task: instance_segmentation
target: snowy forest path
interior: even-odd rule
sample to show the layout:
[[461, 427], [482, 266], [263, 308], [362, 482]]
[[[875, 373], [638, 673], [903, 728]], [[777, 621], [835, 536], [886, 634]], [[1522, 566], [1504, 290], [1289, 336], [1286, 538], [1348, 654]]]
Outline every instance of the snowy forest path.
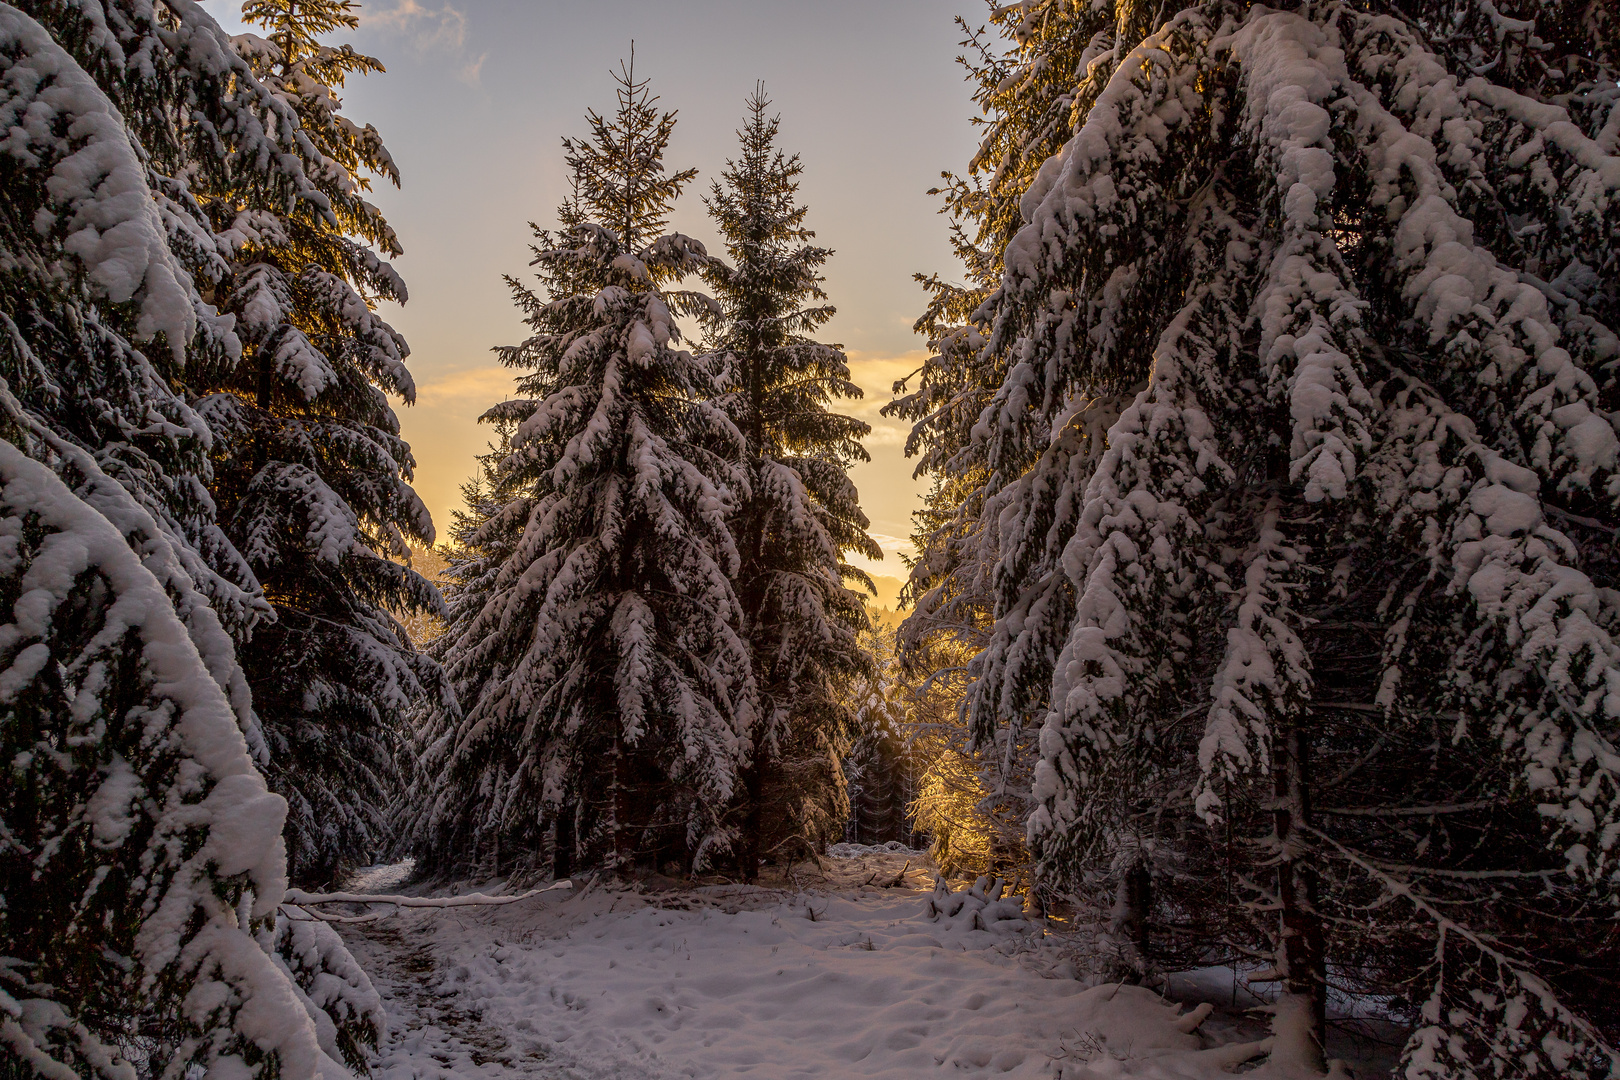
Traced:
[[595, 882], [506, 905], [413, 910], [341, 930], [385, 997], [390, 1029], [374, 1075], [380, 1080], [695, 1078], [916, 1077], [938, 1074], [1056, 1080], [1099, 1074], [1148, 1080], [1197, 1080], [1225, 1076], [1232, 1065], [1253, 1056], [1254, 1047], [1211, 1045], [1194, 1032], [1208, 1009], [1190, 1014], [1143, 988], [1076, 979], [1075, 942], [1024, 916], [1020, 902], [959, 891], [942, 903], [931, 891], [932, 874], [912, 856], [871, 853], [791, 873], [775, 888], [729, 885], [693, 886], [663, 879], [612, 889]]
[[[476, 1004], [457, 997], [455, 952], [435, 948], [437, 923], [448, 921], [461, 933], [469, 931], [463, 908], [396, 909], [394, 914], [412, 913], [405, 919], [389, 917], [384, 905], [370, 905], [383, 919], [365, 924], [339, 924], [347, 945], [366, 969], [382, 997], [389, 1026], [372, 1073], [374, 1080], [505, 1080], [519, 1077], [552, 1080], [618, 1080], [631, 1074], [614, 1069], [595, 1069], [569, 1059], [543, 1039], [529, 1038], [523, 1029], [504, 1028], [485, 1022]], [[409, 873], [410, 863], [368, 869], [348, 884], [356, 890], [379, 895], [416, 895], [420, 890], [396, 888]]]
[[367, 925], [342, 927], [345, 942], [367, 970], [382, 997], [389, 1028], [372, 1072], [374, 1080], [504, 1080], [508, 1078], [545, 1078], [549, 1080], [610, 1080], [647, 1074], [597, 1067], [574, 1061], [527, 1025], [502, 1026], [485, 1021], [477, 1000], [467, 1000], [457, 989], [466, 969], [456, 963], [457, 952], [437, 947], [438, 931], [453, 928], [434, 924], [449, 921], [456, 933], [479, 937], [462, 912], [449, 909], [430, 909], [404, 921], [391, 918]]
[[[485, 1021], [478, 996], [458, 993], [470, 972], [458, 959], [484, 948], [509, 949], [514, 938], [524, 946], [563, 937], [579, 923], [636, 909], [683, 910], [710, 906], [729, 913], [760, 906], [773, 908], [800, 892], [802, 874], [790, 870], [781, 875], [784, 888], [742, 886], [653, 890], [596, 889], [593, 877], [575, 894], [558, 892], [492, 918], [495, 909], [477, 907], [388, 910], [382, 905], [368, 905], [379, 921], [339, 925], [347, 944], [368, 971], [384, 1002], [389, 1028], [372, 1074], [378, 1080], [463, 1080], [474, 1077], [504, 1080], [507, 1076], [561, 1080], [614, 1080], [666, 1076], [653, 1062], [580, 1060], [521, 1018], [504, 1026]], [[907, 894], [921, 892], [930, 880], [921, 858], [865, 873], [865, 863], [834, 864], [834, 877], [811, 873], [822, 887], [846, 888], [881, 874], [890, 887], [900, 886]], [[419, 895], [420, 889], [398, 888], [409, 875], [409, 863], [367, 868], [347, 884], [351, 890], [377, 895]], [[477, 891], [497, 896], [504, 891], [500, 882], [477, 885]], [[667, 1075], [694, 1075], [684, 1070]]]
[[495, 1076], [511, 1068], [513, 1075], [546, 1075], [516, 1059], [508, 1039], [499, 1031], [482, 1024], [477, 1016], [434, 991], [443, 975], [428, 944], [413, 944], [401, 929], [384, 924], [348, 934], [350, 948], [363, 960], [383, 997], [390, 1025], [380, 1065], [373, 1073], [378, 1077], [408, 1077], [412, 1080], [425, 1080], [432, 1076]]

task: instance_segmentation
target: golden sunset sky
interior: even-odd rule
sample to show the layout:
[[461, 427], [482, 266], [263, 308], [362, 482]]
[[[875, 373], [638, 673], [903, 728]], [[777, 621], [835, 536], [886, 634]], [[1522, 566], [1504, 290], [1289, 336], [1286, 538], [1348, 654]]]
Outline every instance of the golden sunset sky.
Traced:
[[[943, 169], [962, 169], [975, 147], [970, 92], [959, 65], [958, 11], [980, 24], [987, 9], [968, 0], [835, 0], [831, 2], [630, 0], [612, 4], [513, 0], [374, 0], [361, 8], [362, 26], [342, 39], [383, 60], [389, 71], [350, 83], [344, 95], [347, 116], [377, 126], [403, 174], [403, 188], [381, 187], [374, 194], [406, 248], [395, 264], [410, 288], [410, 302], [383, 313], [409, 340], [419, 400], [397, 410], [418, 462], [416, 485], [443, 533], [489, 434], [476, 417], [511, 391], [513, 373], [494, 363], [491, 347], [520, 341], [525, 331], [500, 276], [528, 274], [529, 221], [550, 226], [566, 185], [560, 138], [585, 133], [584, 111], [614, 107], [613, 70], [635, 42], [636, 71], [680, 118], [666, 163], [673, 169], [697, 166], [701, 175], [678, 205], [672, 226], [721, 250], [700, 198], [733, 155], [745, 97], [762, 78], [782, 118], [781, 147], [804, 158], [801, 198], [810, 208], [809, 225], [836, 253], [827, 268], [827, 289], [839, 312], [822, 337], [844, 344], [866, 399], [845, 406], [874, 427], [867, 445], [874, 461], [853, 470], [875, 536], [891, 554], [873, 573], [903, 578], [899, 559], [923, 485], [902, 455], [906, 428], [877, 416], [894, 380], [918, 366], [924, 344], [910, 329], [924, 302], [913, 272], [957, 274], [937, 198], [926, 194]], [[231, 30], [240, 30], [237, 0], [208, 0], [207, 6]]]

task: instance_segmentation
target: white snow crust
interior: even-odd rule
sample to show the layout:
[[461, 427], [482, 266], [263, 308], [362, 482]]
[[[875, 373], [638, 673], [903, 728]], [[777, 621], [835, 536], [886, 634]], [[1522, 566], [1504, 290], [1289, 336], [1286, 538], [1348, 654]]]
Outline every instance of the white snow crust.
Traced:
[[[1261, 1047], [1253, 1043], [1212, 1046], [1195, 1030], [1210, 1008], [1186, 1011], [1145, 988], [1078, 981], [1064, 937], [1031, 920], [1023, 929], [983, 929], [939, 910], [926, 873], [912, 869], [903, 888], [861, 887], [872, 870], [892, 881], [907, 856], [885, 851], [838, 860], [827, 872], [845, 883], [826, 893], [718, 885], [664, 892], [611, 890], [594, 883], [534, 896], [522, 904], [460, 908], [454, 914], [408, 911], [384, 922], [340, 928], [376, 979], [389, 1015], [390, 1035], [374, 1073], [378, 1080], [498, 1080], [508, 1077], [766, 1078], [1115, 1077], [1181, 1080], [1221, 1077]], [[477, 884], [480, 892], [498, 892], [497, 882]]]
[[[153, 881], [139, 901], [141, 921], [133, 939], [142, 993], [169, 977], [188, 985], [178, 1014], [201, 1034], [180, 1042], [175, 1060], [206, 1062], [211, 1076], [250, 1075], [240, 1058], [218, 1052], [224, 1038], [238, 1033], [266, 1054], [277, 1053], [285, 1077], [345, 1080], [353, 1075], [329, 1055], [299, 990], [250, 932], [250, 922], [275, 913], [285, 886], [285, 856], [280, 834], [286, 807], [255, 768], [235, 714], [157, 577], [137, 556], [113, 522], [73, 494], [51, 470], [0, 439], [0, 574], [17, 576], [17, 598], [0, 629], [0, 639], [13, 644], [33, 638], [0, 680], [0, 703], [22, 692], [43, 664], [51, 659], [52, 619], [94, 572], [111, 595], [94, 638], [55, 658], [67, 680], [84, 680], [77, 708], [93, 716], [106, 653], [134, 635], [147, 699], [120, 720], [143, 727], [149, 744], [170, 743], [182, 761], [167, 790], [149, 790], [127, 761], [114, 757], [84, 808], [95, 844], [117, 849], [129, 839], [137, 811], [153, 821], [139, 864]], [[48, 1075], [73, 1074], [46, 1056], [50, 1029], [72, 1027], [86, 1053], [106, 1058], [106, 1076], [135, 1076], [129, 1065], [113, 1063], [109, 1050], [49, 998], [20, 1000], [0, 990], [0, 1042]], [[18, 564], [25, 519], [47, 531], [25, 568]], [[247, 889], [239, 905], [230, 902], [224, 887], [239, 875]]]
[[178, 359], [196, 324], [187, 277], [169, 250], [165, 228], [142, 164], [117, 112], [96, 84], [35, 20], [10, 5], [0, 4], [0, 43], [21, 53], [14, 59], [0, 53], [0, 153], [33, 166], [50, 166], [46, 187], [55, 209], [34, 220], [36, 231], [48, 234], [63, 218], [67, 221], [62, 247], [80, 260], [89, 279], [112, 303], [139, 302], [138, 337], [148, 338], [162, 331]]
[[883, 844], [871, 845], [852, 843], [841, 843], [830, 846], [826, 853], [828, 857], [836, 859], [852, 859], [871, 854], [896, 854], [920, 858], [925, 856], [925, 852], [907, 847], [898, 841], [889, 841]]

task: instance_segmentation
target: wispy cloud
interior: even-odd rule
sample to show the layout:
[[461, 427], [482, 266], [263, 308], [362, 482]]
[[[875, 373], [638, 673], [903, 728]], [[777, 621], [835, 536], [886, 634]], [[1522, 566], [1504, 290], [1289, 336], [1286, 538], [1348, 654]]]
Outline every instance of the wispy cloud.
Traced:
[[468, 20], [465, 12], [445, 0], [437, 4], [425, 4], [415, 0], [389, 0], [374, 6], [363, 15], [363, 24], [402, 37], [421, 55], [433, 54], [447, 59], [455, 66], [457, 78], [470, 85], [477, 84], [487, 53], [471, 54], [468, 45]]
[[915, 554], [915, 548], [910, 540], [881, 533], [871, 532], [870, 535], [886, 553], [895, 552], [911, 556]]
[[911, 432], [911, 422], [881, 416], [881, 411], [893, 398], [892, 389], [894, 382], [909, 375], [917, 369], [927, 357], [927, 352], [916, 350], [897, 356], [888, 356], [851, 349], [848, 354], [850, 359], [852, 380], [865, 391], [865, 396], [857, 401], [841, 401], [835, 404], [836, 410], [856, 417], [871, 425], [872, 431], [865, 441], [869, 446], [886, 445], [903, 445]]
[[513, 397], [515, 393], [513, 370], [502, 366], [484, 366], [435, 375], [419, 382], [419, 401], [440, 404], [452, 401], [457, 403], [472, 402], [480, 411], [495, 403]]
[[[891, 593], [897, 593], [902, 582], [908, 575], [906, 564], [898, 556], [915, 557], [915, 548], [909, 540], [877, 532], [869, 532], [885, 556], [880, 560], [875, 560], [853, 551], [845, 553], [845, 558], [851, 563], [865, 570], [879, 582], [880, 596]], [[888, 603], [892, 605], [892, 601], [880, 599], [879, 603]], [[885, 580], [891, 583], [885, 587]]]

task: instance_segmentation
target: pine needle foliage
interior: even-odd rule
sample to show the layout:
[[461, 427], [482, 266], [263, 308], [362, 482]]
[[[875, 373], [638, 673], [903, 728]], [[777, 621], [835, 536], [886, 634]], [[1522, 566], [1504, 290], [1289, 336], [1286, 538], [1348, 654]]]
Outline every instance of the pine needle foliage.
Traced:
[[[317, 194], [303, 169], [316, 156], [290, 113], [258, 84], [219, 27], [199, 9], [159, 10], [144, 2], [82, 4], [26, 3], [16, 9], [4, 63], [16, 82], [4, 98], [14, 142], [0, 167], [0, 183], [7, 195], [4, 242], [8, 257], [0, 276], [0, 374], [30, 417], [94, 457], [99, 468], [122, 483], [173, 539], [197, 588], [234, 637], [243, 637], [267, 610], [251, 571], [220, 528], [208, 487], [212, 431], [181, 389], [189, 373], [201, 365], [233, 363], [241, 342], [204, 295], [230, 272], [217, 238], [192, 186], [229, 176], [266, 199], [293, 200]], [[111, 201], [120, 195], [134, 212], [121, 232]], [[239, 682], [230, 695], [239, 714], [249, 710], [246, 686]], [[51, 51], [35, 48], [36, 27], [48, 37]], [[72, 133], [55, 120], [79, 121]]]
[[[1581, 958], [1603, 950], [1591, 916], [1613, 911], [1620, 826], [1620, 675], [1612, 550], [1620, 459], [1612, 402], [1620, 341], [1614, 240], [1620, 228], [1620, 93], [1610, 5], [1439, 1], [1146, 4], [1029, 0], [993, 12], [1005, 45], [972, 63], [993, 116], [969, 181], [947, 188], [966, 240], [970, 289], [938, 301], [924, 320], [937, 354], [897, 410], [917, 421], [913, 447], [941, 480], [938, 523], [913, 582], [924, 618], [939, 599], [979, 589], [989, 627], [971, 667], [970, 723], [979, 746], [1009, 747], [1008, 726], [1039, 731], [1028, 839], [1047, 881], [1085, 900], [1110, 898], [1153, 964], [1271, 952], [1281, 990], [1276, 1059], [1319, 1069], [1327, 979], [1421, 1003], [1403, 1066], [1408, 1075], [1611, 1075], [1613, 991]], [[1514, 1025], [1536, 1016], [1533, 1041]]]
[[268, 791], [259, 768], [268, 752], [234, 648], [269, 611], [252, 570], [218, 522], [210, 455], [222, 438], [188, 390], [239, 361], [243, 340], [213, 304], [230, 285], [240, 238], [211, 219], [203, 192], [236, 189], [259, 205], [322, 204], [323, 161], [291, 106], [264, 84], [216, 23], [196, 4], [90, 0], [0, 7], [0, 106], [9, 150], [0, 165], [0, 531], [6, 538], [0, 565], [0, 744], [8, 773], [0, 791], [0, 1040], [8, 1073], [95, 1077], [216, 1073], [247, 1077], [350, 1077], [380, 1036], [380, 1002], [338, 938], [288, 927], [278, 909], [285, 889], [284, 799]]
[[[674, 111], [659, 111], [658, 98], [647, 91], [647, 81], [634, 79], [632, 62], [619, 73], [618, 106], [610, 118], [590, 109], [585, 116], [591, 132], [587, 139], [564, 137], [565, 159], [575, 191], [574, 205], [560, 214], [570, 226], [577, 214], [588, 214], [597, 224], [612, 231], [625, 251], [638, 250], [664, 235], [674, 202], [697, 175], [696, 167], [669, 173], [662, 159], [678, 117]], [[662, 284], [684, 272], [686, 267], [673, 264], [651, 270], [655, 283]]]
[[[0, 1054], [27, 1075], [135, 1078], [139, 1062], [148, 1077], [217, 1068], [249, 1077], [346, 1075], [320, 1044], [307, 1000], [255, 937], [272, 933], [285, 880], [279, 829], [286, 808], [253, 767], [235, 716], [175, 612], [190, 589], [154, 521], [87, 456], [67, 450], [64, 470], [83, 500], [49, 469], [0, 441], [0, 529], [9, 540], [0, 572], [0, 600], [11, 615], [0, 645], [0, 747], [7, 752], [8, 778], [1, 791], [0, 932], [8, 954], [0, 968]], [[375, 1046], [378, 1030], [367, 1016], [340, 1029]], [[144, 563], [131, 549], [115, 521], [148, 545]], [[342, 1001], [327, 988], [326, 1005]]]
[[196, 406], [215, 432], [212, 492], [228, 534], [260, 583], [274, 613], [240, 650], [270, 751], [270, 782], [291, 804], [287, 832], [291, 875], [298, 884], [329, 883], [342, 867], [368, 863], [390, 840], [387, 806], [397, 786], [404, 714], [418, 698], [441, 691], [437, 667], [417, 652], [393, 611], [437, 614], [442, 604], [433, 586], [408, 566], [410, 543], [430, 544], [435, 534], [426, 509], [409, 484], [415, 465], [388, 398], [416, 399], [404, 339], [374, 313], [378, 300], [405, 301], [406, 288], [382, 256], [399, 255], [398, 239], [366, 194], [371, 173], [398, 184], [398, 172], [375, 129], [343, 116], [338, 92], [349, 75], [382, 71], [377, 59], [319, 40], [326, 32], [358, 26], [355, 6], [345, 0], [255, 0], [242, 13], [269, 36], [239, 35], [232, 44], [264, 86], [294, 114], [318, 157], [310, 173], [320, 197], [269, 202], [252, 186], [236, 185], [198, 192], [216, 231], [230, 240], [230, 275], [214, 289], [214, 302], [234, 315], [243, 350], [237, 363], [193, 368]]
[[844, 796], [834, 750], [848, 723], [836, 685], [868, 664], [857, 636], [867, 627], [863, 604], [846, 580], [870, 587], [868, 575], [844, 560], [848, 550], [880, 559], [847, 469], [869, 458], [860, 441], [871, 429], [863, 422], [831, 411], [833, 401], [861, 397], [841, 348], [811, 337], [833, 317], [819, 272], [832, 251], [811, 244], [815, 234], [804, 226], [809, 209], [796, 201], [802, 164], [776, 147], [781, 118], [769, 115], [770, 102], [761, 85], [747, 101], [748, 119], [739, 133], [740, 156], [731, 161], [705, 201], [725, 243], [729, 262], [711, 260], [701, 272], [719, 306], [707, 318], [709, 356], [727, 376], [724, 395], [717, 401], [743, 434], [747, 446], [747, 488], [731, 524], [741, 560], [735, 580], [760, 700], [761, 722], [752, 729], [740, 855], [746, 877], [757, 873], [760, 846], [818, 851], [842, 824]]
[[428, 718], [424, 772], [436, 784], [415, 827], [418, 847], [433, 865], [453, 865], [500, 850], [530, 860], [554, 838], [559, 872], [590, 863], [626, 868], [639, 858], [702, 862], [725, 838], [723, 817], [735, 796], [757, 705], [740, 610], [731, 582], [739, 564], [727, 523], [746, 487], [742, 435], [713, 400], [720, 388], [710, 364], [681, 349], [676, 314], [710, 310], [707, 297], [661, 287], [709, 265], [701, 243], [662, 231], [672, 204], [695, 171], [667, 172], [662, 160], [676, 119], [626, 67], [618, 73], [618, 108], [610, 117], [590, 112], [591, 137], [563, 143], [576, 188], [556, 235], [538, 229], [534, 255], [544, 293], [511, 283], [534, 335], [500, 357], [526, 371], [520, 390], [546, 395], [507, 402], [485, 415], [511, 432], [467, 523], [458, 536], [473, 558], [453, 566], [452, 623], [438, 651], [465, 707], [465, 718]]
[[869, 669], [845, 681], [840, 691], [853, 716], [851, 745], [842, 762], [849, 786], [850, 813], [845, 832], [846, 842], [875, 845], [895, 840], [914, 847], [917, 839], [909, 810], [918, 793], [918, 783], [924, 760], [913, 745], [911, 693], [897, 659], [895, 628], [874, 622], [871, 629], [861, 634], [861, 646], [871, 660]]

